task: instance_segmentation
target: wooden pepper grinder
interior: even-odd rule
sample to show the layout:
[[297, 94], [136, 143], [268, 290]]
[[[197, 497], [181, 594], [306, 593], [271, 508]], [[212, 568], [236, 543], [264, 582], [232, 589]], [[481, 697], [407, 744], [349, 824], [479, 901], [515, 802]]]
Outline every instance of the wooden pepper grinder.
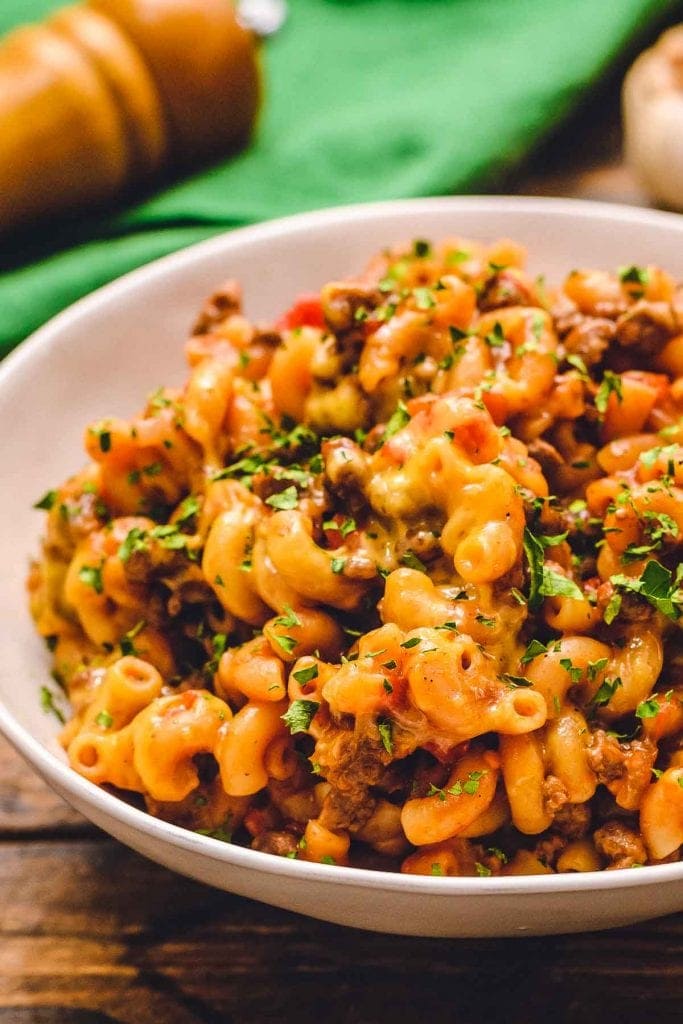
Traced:
[[104, 205], [167, 172], [176, 173], [238, 148], [248, 141], [259, 104], [260, 85], [256, 36], [239, 23], [230, 0], [90, 0], [59, 12], [41, 24], [22, 27], [10, 33], [0, 45], [0, 232], [57, 214]]

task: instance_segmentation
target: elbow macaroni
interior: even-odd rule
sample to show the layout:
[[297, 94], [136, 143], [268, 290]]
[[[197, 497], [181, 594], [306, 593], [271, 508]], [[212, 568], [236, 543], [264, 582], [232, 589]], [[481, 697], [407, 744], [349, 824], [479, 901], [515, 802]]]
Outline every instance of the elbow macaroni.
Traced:
[[658, 267], [574, 272], [552, 293], [524, 271], [524, 252], [513, 243], [450, 239], [385, 250], [357, 280], [326, 284], [319, 297], [304, 297], [267, 330], [253, 325], [240, 313], [238, 293], [209, 304], [186, 348], [191, 374], [184, 390], [159, 389], [134, 419], [103, 418], [85, 431], [90, 466], [38, 503], [49, 512], [42, 557], [30, 570], [31, 612], [55, 654], [55, 671], [70, 695], [75, 713], [62, 735], [70, 765], [91, 782], [142, 795], [150, 812], [223, 839], [317, 863], [369, 864], [420, 874], [488, 876], [597, 870], [679, 859], [683, 842], [683, 702], [677, 639], [683, 604], [683, 363], [677, 324], [683, 313], [683, 291]]

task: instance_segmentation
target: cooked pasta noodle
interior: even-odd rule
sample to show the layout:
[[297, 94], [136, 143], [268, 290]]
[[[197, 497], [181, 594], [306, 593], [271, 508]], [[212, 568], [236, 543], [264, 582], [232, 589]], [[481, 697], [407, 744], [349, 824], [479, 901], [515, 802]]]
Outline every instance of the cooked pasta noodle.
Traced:
[[37, 503], [49, 512], [43, 549], [28, 578], [32, 612], [75, 711], [61, 734], [71, 767], [95, 784], [113, 786], [154, 814], [210, 836], [294, 859], [435, 875], [508, 876], [632, 867], [680, 859], [683, 836], [683, 471], [683, 290], [658, 267], [575, 270], [555, 292], [525, 271], [523, 249], [505, 239], [488, 246], [462, 238], [434, 244], [423, 240], [384, 251], [355, 280], [326, 283], [319, 295], [304, 296], [274, 324], [254, 325], [242, 314], [239, 287], [230, 281], [207, 302], [186, 348], [191, 375], [184, 390], [158, 389], [131, 421], [105, 415], [84, 434], [89, 466]]

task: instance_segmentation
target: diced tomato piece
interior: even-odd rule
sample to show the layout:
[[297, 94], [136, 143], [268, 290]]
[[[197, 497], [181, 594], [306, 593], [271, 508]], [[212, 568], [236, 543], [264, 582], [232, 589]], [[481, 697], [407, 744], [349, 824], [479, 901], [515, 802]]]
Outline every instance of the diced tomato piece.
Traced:
[[275, 325], [277, 330], [290, 330], [305, 326], [323, 328], [325, 324], [320, 297], [316, 294], [306, 294], [299, 297], [291, 308], [282, 315]]

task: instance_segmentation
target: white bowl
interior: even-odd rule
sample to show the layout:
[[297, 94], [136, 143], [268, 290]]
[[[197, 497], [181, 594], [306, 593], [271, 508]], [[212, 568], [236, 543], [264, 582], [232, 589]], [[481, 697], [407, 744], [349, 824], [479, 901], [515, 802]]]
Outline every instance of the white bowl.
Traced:
[[243, 282], [248, 314], [271, 318], [287, 307], [296, 294], [359, 269], [376, 249], [403, 239], [457, 234], [488, 240], [507, 235], [528, 245], [532, 269], [556, 280], [573, 267], [657, 263], [683, 277], [683, 216], [569, 200], [471, 197], [391, 202], [307, 214], [226, 234], [138, 270], [86, 298], [42, 328], [0, 367], [0, 435], [5, 439], [2, 452], [3, 493], [0, 536], [0, 627], [2, 634], [0, 729], [47, 782], [85, 816], [132, 848], [170, 868], [214, 886], [319, 918], [371, 930], [423, 936], [494, 936], [569, 932], [617, 926], [683, 909], [683, 863], [612, 872], [500, 878], [441, 878], [412, 876], [299, 862], [229, 845], [181, 829], [135, 809], [70, 771], [56, 739], [57, 723], [40, 709], [38, 688], [48, 680], [48, 655], [34, 632], [27, 609], [25, 582], [29, 556], [36, 551], [43, 517], [30, 506], [41, 494], [73, 472], [84, 460], [81, 445], [84, 424], [102, 415], [134, 413], [145, 394], [159, 386], [183, 381], [182, 342], [201, 302], [223, 279], [233, 276]]

